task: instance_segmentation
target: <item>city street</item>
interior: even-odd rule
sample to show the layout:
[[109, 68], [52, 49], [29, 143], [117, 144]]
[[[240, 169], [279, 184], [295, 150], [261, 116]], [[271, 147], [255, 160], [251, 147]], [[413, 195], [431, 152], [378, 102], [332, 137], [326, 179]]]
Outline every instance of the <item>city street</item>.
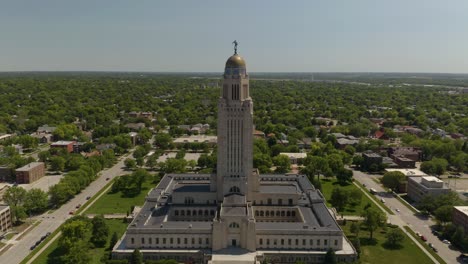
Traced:
[[[386, 206], [392, 210], [396, 215], [388, 215], [389, 223], [400, 225], [408, 225], [414, 232], [418, 232], [427, 238], [427, 242], [420, 242], [425, 243], [432, 243], [437, 250], [439, 255], [448, 263], [459, 263], [456, 258], [460, 255], [460, 252], [449, 248], [448, 245], [444, 244], [439, 238], [432, 234], [430, 227], [435, 224], [435, 221], [430, 218], [417, 216], [401, 202], [391, 194], [387, 193], [382, 186], [377, 183], [372, 179], [378, 177], [376, 176], [367, 174], [360, 171], [353, 170], [354, 175], [354, 179], [363, 184], [365, 184], [367, 189], [372, 188], [377, 190], [376, 196], [384, 198]], [[398, 208], [399, 212], [396, 212]]]
[[34, 218], [41, 221], [39, 225], [32, 229], [23, 237], [17, 241], [12, 241], [13, 246], [0, 257], [0, 264], [16, 264], [21, 262], [30, 252], [30, 247], [34, 245], [40, 238], [48, 232], [53, 232], [67, 219], [72, 216], [68, 213], [71, 211], [75, 211], [78, 204], [84, 204], [86, 201], [86, 197], [93, 196], [98, 192], [113, 178], [124, 173], [124, 161], [127, 156], [132, 154], [130, 153], [120, 158], [118, 162], [112, 167], [101, 172], [101, 176], [91, 183], [90, 185], [68, 202], [49, 214], [47, 212]]

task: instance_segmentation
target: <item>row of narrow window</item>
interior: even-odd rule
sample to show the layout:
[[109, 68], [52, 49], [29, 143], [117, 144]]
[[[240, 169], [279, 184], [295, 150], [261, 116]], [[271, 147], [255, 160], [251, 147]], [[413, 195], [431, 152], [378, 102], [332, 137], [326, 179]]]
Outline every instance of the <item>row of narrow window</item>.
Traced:
[[[166, 239], [168, 238], [162, 238], [156, 237], [154, 241], [156, 245], [162, 242], [163, 246], [165, 243], [166, 245], [169, 239], [169, 244], [174, 244], [174, 241], [177, 241], [176, 245], [180, 245], [182, 241], [182, 238], [172, 238]], [[150, 238], [148, 238], [148, 244], [152, 245], [153, 244], [153, 240], [150, 236]], [[191, 243], [192, 245], [196, 244], [196, 239], [192, 237], [191, 239]], [[187, 238], [183, 238], [183, 242], [184, 244], [188, 244], [189, 239]], [[198, 244], [201, 245], [203, 244], [203, 240], [202, 238], [198, 238]], [[205, 238], [205, 245], [209, 245], [210, 242], [209, 238]], [[145, 244], [145, 237], [141, 237], [141, 244]], [[131, 244], [135, 244], [135, 238], [132, 237], [131, 240]]]
[[[268, 198], [267, 201], [267, 205], [272, 205], [273, 203], [272, 199], [270, 198]], [[277, 201], [277, 205], [283, 205], [283, 201], [282, 199], [278, 199]], [[291, 206], [293, 205], [293, 199], [288, 199], [288, 205]], [[263, 200], [260, 200], [260, 201], [259, 205], [263, 205]], [[257, 205], [257, 201], [255, 201], [254, 200], [253, 205]]]
[[283, 217], [285, 216], [290, 217], [294, 217], [296, 216], [296, 212], [294, 211], [276, 211], [276, 213], [275, 215], [275, 211], [269, 211], [257, 210], [259, 211], [255, 211], [255, 216], [259, 216], [261, 217], [265, 216], [268, 217], [272, 217], [276, 216], [279, 217], [279, 216]]
[[215, 215], [215, 211], [213, 210], [203, 210], [199, 209], [201, 210], [175, 210], [174, 213], [175, 216], [213, 216]]
[[[278, 245], [278, 241], [281, 245], [285, 245], [285, 244], [287, 240], [287, 245], [292, 245], [292, 239], [272, 239], [272, 241], [269, 240], [271, 239], [266, 239], [266, 245], [269, 246], [271, 241], [273, 245]], [[300, 239], [294, 239], [294, 245], [299, 247], [300, 243]], [[307, 246], [307, 239], [302, 239], [302, 246]], [[309, 246], [314, 246], [314, 239], [309, 239]], [[317, 238], [316, 242], [316, 246], [321, 246], [321, 240]], [[323, 244], [324, 246], [328, 246], [328, 239], [323, 239]], [[258, 242], [259, 242], [259, 245], [263, 245], [264, 240], [261, 237]], [[338, 240], [334, 239], [334, 246], [338, 246]]]

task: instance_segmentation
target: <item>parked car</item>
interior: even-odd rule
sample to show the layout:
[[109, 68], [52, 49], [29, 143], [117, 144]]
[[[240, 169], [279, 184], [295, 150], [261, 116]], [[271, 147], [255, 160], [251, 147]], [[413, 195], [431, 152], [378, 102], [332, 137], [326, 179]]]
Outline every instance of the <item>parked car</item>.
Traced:
[[106, 177], [106, 181], [110, 180], [109, 176], [107, 179]]
[[72, 215], [74, 214], [74, 211], [70, 211], [69, 214]]
[[445, 238], [442, 242], [449, 245], [452, 243], [446, 239]]
[[382, 198], [379, 200], [383, 203], [385, 203], [385, 202], [384, 198]]
[[423, 241], [427, 241], [427, 239], [424, 235], [420, 235], [422, 236], [420, 237]]
[[77, 209], [81, 207], [81, 204], [78, 204], [78, 206], [77, 204], [75, 208]]
[[396, 211], [399, 212], [400, 212], [400, 209], [396, 208]]
[[88, 196], [87, 195], [86, 200], [89, 200], [91, 197], [92, 196]]
[[36, 247], [36, 245], [34, 245], [30, 247], [30, 250], [34, 250]]

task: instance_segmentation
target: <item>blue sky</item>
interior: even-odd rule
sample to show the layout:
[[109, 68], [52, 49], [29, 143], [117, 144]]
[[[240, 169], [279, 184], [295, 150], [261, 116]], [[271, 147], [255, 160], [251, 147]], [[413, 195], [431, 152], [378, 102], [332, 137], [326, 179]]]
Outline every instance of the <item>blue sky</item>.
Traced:
[[225, 60], [233, 53], [231, 42], [236, 39], [239, 43], [239, 53], [245, 57], [249, 72], [440, 72], [468, 73], [468, 0], [401, 0], [383, 1], [377, 0], [269, 1], [265, 0], [207, 1], [174, 1], [66, 0], [8, 0], [0, 0], [0, 71], [60, 70], [121, 71], [184, 71], [189, 72], [212, 71], [219, 72], [223, 70]]

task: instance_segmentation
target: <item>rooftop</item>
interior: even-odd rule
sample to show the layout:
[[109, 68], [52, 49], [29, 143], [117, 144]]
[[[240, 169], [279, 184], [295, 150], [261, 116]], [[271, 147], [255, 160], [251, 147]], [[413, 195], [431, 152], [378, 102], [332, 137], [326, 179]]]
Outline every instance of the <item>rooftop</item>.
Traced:
[[30, 163], [20, 168], [16, 169], [16, 171], [29, 171], [29, 170], [38, 166], [42, 166], [45, 164], [42, 162], [33, 162], [31, 163]]
[[467, 216], [468, 216], [468, 206], [454, 206], [454, 209], [459, 211]]

